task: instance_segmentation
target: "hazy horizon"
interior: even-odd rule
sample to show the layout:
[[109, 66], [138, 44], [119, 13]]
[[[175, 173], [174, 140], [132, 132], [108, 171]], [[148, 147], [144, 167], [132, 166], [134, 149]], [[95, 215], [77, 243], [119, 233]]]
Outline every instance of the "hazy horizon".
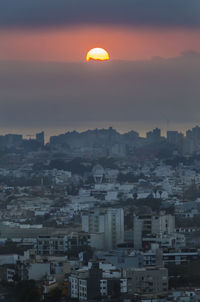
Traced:
[[120, 133], [126, 133], [133, 130], [139, 133], [140, 137], [146, 137], [146, 132], [151, 131], [156, 128], [161, 129], [161, 135], [166, 137], [166, 132], [173, 130], [181, 132], [185, 134], [188, 129], [191, 129], [196, 126], [200, 126], [200, 122], [198, 123], [177, 124], [163, 121], [163, 125], [156, 124], [150, 123], [145, 124], [142, 122], [126, 121], [128, 122], [114, 122], [101, 121], [94, 123], [90, 123], [84, 122], [86, 123], [77, 122], [69, 124], [64, 127], [59, 127], [50, 128], [52, 127], [47, 128], [43, 127], [35, 128], [28, 128], [30, 127], [22, 128], [10, 128], [0, 127], [0, 135], [13, 134], [21, 134], [25, 139], [29, 139], [35, 137], [35, 134], [44, 131], [45, 135], [45, 143], [49, 142], [49, 137], [63, 134], [67, 132], [76, 131], [80, 133], [89, 130], [93, 130], [97, 129], [99, 130], [103, 129], [107, 129], [111, 127]]
[[[105, 64], [75, 63], [62, 63], [0, 62], [0, 128], [22, 129], [31, 128], [51, 129], [73, 127], [73, 123], [92, 125], [95, 129], [100, 122], [102, 128], [102, 121], [107, 121], [107, 127], [112, 123], [121, 124], [134, 121], [132, 128], [139, 129], [135, 126], [138, 122], [141, 130], [156, 126], [166, 129], [166, 124], [187, 125], [198, 124], [200, 107], [200, 88], [199, 84], [200, 70], [200, 52], [186, 52], [177, 57], [167, 59], [163, 58], [154, 58], [150, 60], [134, 61], [111, 61]], [[125, 130], [131, 128], [126, 126]], [[82, 128], [78, 125], [77, 129]]]

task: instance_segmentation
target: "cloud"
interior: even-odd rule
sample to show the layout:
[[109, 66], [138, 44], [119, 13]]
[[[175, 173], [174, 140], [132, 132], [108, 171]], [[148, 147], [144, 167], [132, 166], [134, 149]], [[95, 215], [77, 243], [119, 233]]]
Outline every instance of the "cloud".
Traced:
[[53, 127], [64, 126], [76, 122], [89, 122], [110, 121], [136, 121], [146, 123], [153, 121], [154, 123], [162, 121], [164, 116], [173, 122], [198, 122], [200, 107], [200, 88], [199, 84], [200, 72], [200, 53], [183, 53], [180, 57], [170, 59], [154, 58], [149, 61], [139, 61], [133, 62], [121, 61], [102, 63], [24, 63], [4, 62], [0, 63], [0, 127]]
[[77, 25], [82, 24], [91, 24], [95, 23], [100, 24], [119, 24], [141, 26], [168, 26], [195, 27], [200, 27], [200, 0], [108, 0], [95, 1], [93, 0], [21, 0], [2, 0], [0, 6], [0, 28], [19, 28], [17, 27], [27, 28], [32, 27]]

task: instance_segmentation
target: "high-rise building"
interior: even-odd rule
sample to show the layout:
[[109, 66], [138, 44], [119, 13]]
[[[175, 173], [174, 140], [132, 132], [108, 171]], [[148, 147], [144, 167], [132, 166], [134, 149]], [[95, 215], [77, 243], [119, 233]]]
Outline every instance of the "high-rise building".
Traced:
[[182, 143], [183, 141], [184, 136], [183, 134], [178, 132], [179, 131], [167, 131], [167, 139], [168, 143], [176, 146]]
[[42, 146], [44, 146], [44, 131], [41, 132], [36, 134], [36, 141]]
[[22, 135], [14, 134], [7, 134], [4, 136], [4, 140], [6, 147], [17, 147], [21, 145], [23, 140], [23, 139]]
[[195, 144], [199, 144], [200, 142], [200, 127], [198, 126], [196, 126], [191, 129], [193, 130], [187, 130], [186, 133], [186, 138], [193, 140], [193, 141]]
[[110, 208], [106, 209], [96, 209], [95, 211], [91, 211], [83, 214], [82, 217], [82, 230], [89, 233], [90, 234], [102, 234], [103, 236], [103, 244], [102, 249], [106, 249], [109, 250], [115, 248], [118, 244], [123, 242], [124, 240], [124, 213], [123, 209], [119, 208]]
[[135, 249], [141, 249], [142, 247], [142, 238], [154, 235], [152, 236], [157, 236], [161, 237], [165, 235], [169, 235], [174, 234], [175, 230], [175, 220], [174, 216], [170, 215], [171, 214], [167, 215], [163, 213], [158, 214], [160, 215], [150, 215], [152, 214], [146, 215], [137, 215], [139, 216], [134, 215], [133, 222], [134, 245]]
[[161, 137], [161, 130], [158, 128], [154, 128], [156, 129], [152, 129], [154, 130], [146, 133], [146, 138], [150, 140], [155, 141], [159, 140]]
[[192, 128], [192, 134], [193, 138], [197, 144], [198, 143], [200, 142], [200, 127], [198, 126], [196, 126]]

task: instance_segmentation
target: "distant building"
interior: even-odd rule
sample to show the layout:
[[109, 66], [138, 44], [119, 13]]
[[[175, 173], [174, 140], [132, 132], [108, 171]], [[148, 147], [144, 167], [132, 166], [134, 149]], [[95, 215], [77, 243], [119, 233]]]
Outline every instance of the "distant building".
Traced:
[[93, 263], [91, 269], [86, 271], [82, 270], [73, 273], [69, 278], [71, 286], [71, 297], [74, 298], [78, 298], [79, 300], [83, 300], [88, 301], [88, 299], [96, 299], [100, 297], [101, 296], [100, 287], [100, 281], [102, 278], [102, 271], [103, 270], [99, 269], [99, 264], [97, 263]]
[[69, 235], [63, 236], [65, 235], [47, 236], [39, 236], [37, 239], [37, 254], [42, 255], [60, 255], [65, 254], [68, 250], [79, 249], [77, 248], [87, 247], [89, 244], [89, 235], [85, 233], [76, 233], [74, 232]]
[[152, 129], [154, 130], [146, 133], [146, 138], [153, 141], [159, 140], [161, 137], [161, 130], [158, 128], [154, 128], [156, 129]]
[[200, 259], [200, 254], [198, 250], [193, 249], [180, 249], [178, 250], [172, 250], [164, 251], [163, 254], [163, 261], [165, 265], [174, 264], [174, 265], [187, 264], [193, 261], [196, 261]]
[[93, 167], [92, 172], [92, 173], [95, 183], [102, 183], [104, 175], [105, 172], [103, 167], [101, 165], [97, 165]]
[[169, 144], [176, 146], [181, 146], [181, 145], [183, 142], [184, 136], [183, 134], [178, 132], [179, 131], [167, 131], [167, 140]]
[[107, 252], [103, 251], [97, 251], [96, 254], [99, 260], [104, 259], [109, 263], [110, 263], [118, 268], [123, 269], [121, 268], [138, 267], [143, 267], [143, 256], [140, 252], [130, 251], [130, 252], [126, 250], [126, 251], [122, 249], [118, 249], [111, 251]]
[[34, 263], [27, 262], [23, 262], [19, 261], [17, 265], [17, 275], [20, 279], [21, 280], [38, 280], [36, 281], [42, 280], [45, 276], [49, 276], [51, 273], [51, 263], [49, 262], [36, 262], [38, 263], [32, 262]]
[[41, 132], [36, 134], [36, 141], [42, 146], [44, 146], [45, 141], [44, 138], [44, 131]]
[[196, 126], [191, 129], [193, 130], [188, 130], [186, 133], [186, 137], [189, 138], [193, 139], [195, 143], [200, 143], [200, 127], [198, 126]]
[[69, 278], [71, 290], [70, 289], [71, 298], [75, 298], [81, 301], [98, 300], [102, 297], [112, 296], [119, 297], [121, 293], [127, 293], [127, 282], [126, 278], [122, 278], [120, 269], [119, 271], [113, 266], [108, 263], [103, 263], [94, 261], [89, 263], [87, 267], [84, 267], [72, 272]]
[[4, 136], [4, 140], [6, 148], [7, 147], [19, 147], [22, 143], [23, 139], [22, 135], [14, 134], [8, 134]]
[[134, 245], [135, 249], [140, 249], [142, 248], [143, 238], [148, 237], [146, 238], [153, 236], [161, 237], [165, 235], [167, 235], [174, 234], [175, 230], [175, 217], [171, 215], [166, 215], [163, 213], [158, 214], [160, 215], [154, 215], [149, 214], [145, 215], [134, 215], [133, 222]]
[[155, 294], [164, 293], [168, 291], [168, 270], [165, 268], [161, 267], [154, 267], [150, 268], [130, 268], [124, 269], [124, 277], [127, 278], [128, 282], [127, 286], [128, 288], [128, 293], [131, 294]]
[[[124, 242], [124, 213], [123, 209], [119, 208], [109, 208], [107, 209], [98, 209], [94, 211], [87, 212], [82, 215], [82, 230], [91, 234], [97, 234], [97, 240], [100, 240], [98, 235], [102, 233], [101, 238], [103, 237], [103, 246], [100, 248], [110, 250], [114, 248], [120, 243]], [[92, 246], [97, 248], [95, 245], [99, 242], [94, 242]]]

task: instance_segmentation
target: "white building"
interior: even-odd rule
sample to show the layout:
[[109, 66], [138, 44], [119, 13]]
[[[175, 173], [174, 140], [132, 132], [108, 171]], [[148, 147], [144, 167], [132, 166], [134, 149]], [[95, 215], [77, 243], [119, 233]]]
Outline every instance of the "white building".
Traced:
[[114, 289], [118, 286], [119, 293], [127, 293], [127, 279], [122, 277], [122, 272], [110, 263], [104, 262], [99, 262], [95, 264], [94, 262], [89, 262], [87, 267], [83, 267], [71, 273], [69, 278], [71, 290], [70, 290], [72, 298], [77, 298], [81, 301], [86, 301], [90, 300], [95, 299], [99, 296], [105, 297], [111, 295], [112, 295]]
[[142, 243], [144, 240], [144, 238], [155, 238], [155, 242], [159, 242], [165, 240], [164, 238], [169, 238], [170, 236], [170, 240], [174, 240], [175, 228], [175, 217], [171, 215], [166, 215], [165, 213], [161, 213], [158, 215], [153, 215], [149, 214], [145, 215], [134, 216], [133, 223], [134, 245], [135, 249], [141, 249], [142, 247]]
[[[94, 211], [87, 212], [82, 215], [82, 230], [88, 233], [92, 235], [93, 240], [93, 247], [97, 247], [95, 244], [95, 237], [92, 234], [98, 233], [96, 234], [102, 233], [104, 238], [103, 243], [102, 249], [110, 250], [116, 247], [120, 243], [124, 242], [124, 213], [123, 209], [119, 208], [110, 208], [106, 209], [97, 209]], [[99, 249], [99, 243], [101, 239], [100, 239], [98, 235], [98, 247]]]

